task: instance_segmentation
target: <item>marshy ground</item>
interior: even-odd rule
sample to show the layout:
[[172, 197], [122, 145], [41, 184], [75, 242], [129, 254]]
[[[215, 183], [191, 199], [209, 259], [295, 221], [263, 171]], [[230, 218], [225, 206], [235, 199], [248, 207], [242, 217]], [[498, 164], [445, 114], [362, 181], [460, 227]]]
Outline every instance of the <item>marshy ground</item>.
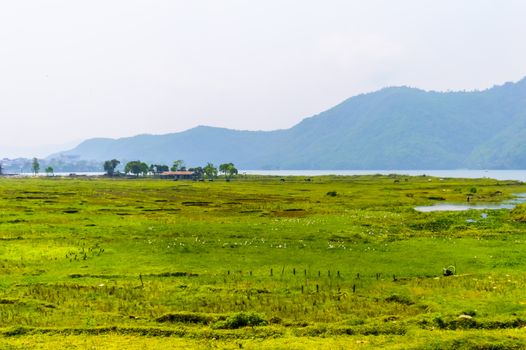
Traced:
[[[452, 348], [519, 349], [526, 341], [526, 223], [526, 208], [448, 212], [417, 212], [413, 207], [441, 202], [501, 202], [526, 191], [526, 186], [515, 181], [445, 179], [395, 176], [310, 177], [240, 177], [233, 181], [196, 182], [143, 179], [0, 179], [0, 347], [7, 349], [105, 348], [220, 348], [271, 349], [336, 348], [448, 349]], [[455, 266], [453, 276], [443, 276], [448, 267]]]

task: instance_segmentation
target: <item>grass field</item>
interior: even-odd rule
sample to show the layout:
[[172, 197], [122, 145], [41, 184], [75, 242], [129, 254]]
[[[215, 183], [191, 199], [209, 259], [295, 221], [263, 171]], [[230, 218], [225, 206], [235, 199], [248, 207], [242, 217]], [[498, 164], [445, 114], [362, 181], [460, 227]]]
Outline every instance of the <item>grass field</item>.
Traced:
[[[197, 182], [138, 179], [1, 178], [0, 187], [0, 349], [123, 349], [197, 348], [292, 349], [369, 349], [521, 349], [526, 342], [526, 208], [476, 211], [423, 213], [415, 211], [413, 206], [445, 202], [486, 202], [501, 202], [526, 191], [524, 184], [511, 181], [447, 179], [395, 176], [316, 177], [240, 177], [232, 181]], [[442, 270], [454, 265], [456, 274], [445, 277]]]

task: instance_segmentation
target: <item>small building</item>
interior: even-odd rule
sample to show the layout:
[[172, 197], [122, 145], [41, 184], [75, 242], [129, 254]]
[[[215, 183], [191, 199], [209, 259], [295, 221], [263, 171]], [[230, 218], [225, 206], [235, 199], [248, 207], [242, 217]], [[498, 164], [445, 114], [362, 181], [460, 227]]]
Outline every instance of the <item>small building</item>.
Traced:
[[160, 178], [165, 179], [171, 179], [176, 180], [183, 179], [187, 179], [191, 180], [194, 179], [194, 172], [190, 171], [164, 171], [166, 172], [162, 172], [159, 174]]

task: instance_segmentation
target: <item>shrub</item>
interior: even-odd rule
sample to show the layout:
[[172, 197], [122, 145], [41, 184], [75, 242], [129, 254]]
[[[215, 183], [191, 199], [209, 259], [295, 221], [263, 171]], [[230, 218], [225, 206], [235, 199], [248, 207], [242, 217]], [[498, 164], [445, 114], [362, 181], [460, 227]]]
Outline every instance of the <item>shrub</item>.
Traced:
[[255, 313], [246, 313], [240, 312], [242, 313], [237, 313], [228, 317], [226, 320], [217, 322], [214, 326], [214, 328], [223, 329], [236, 329], [249, 326], [253, 327], [256, 326], [262, 326], [267, 325], [267, 321], [262, 315]]
[[515, 221], [518, 222], [526, 222], [526, 206], [523, 204], [519, 205], [517, 205], [510, 213], [511, 218]]
[[443, 268], [443, 275], [446, 276], [450, 276], [455, 275], [456, 271], [456, 270], [455, 266], [451, 265], [450, 266]]
[[9, 337], [12, 336], [18, 336], [27, 334], [31, 332], [31, 329], [27, 327], [19, 326], [7, 330], [3, 332], [3, 336]]
[[181, 313], [166, 314], [156, 319], [156, 321], [161, 323], [168, 322], [176, 323], [195, 324], [207, 324], [211, 322], [213, 318], [207, 315], [197, 313], [185, 312], [179, 312]]
[[270, 317], [269, 323], [272, 324], [280, 324], [282, 323], [282, 319], [279, 317], [275, 316], [271, 318]]

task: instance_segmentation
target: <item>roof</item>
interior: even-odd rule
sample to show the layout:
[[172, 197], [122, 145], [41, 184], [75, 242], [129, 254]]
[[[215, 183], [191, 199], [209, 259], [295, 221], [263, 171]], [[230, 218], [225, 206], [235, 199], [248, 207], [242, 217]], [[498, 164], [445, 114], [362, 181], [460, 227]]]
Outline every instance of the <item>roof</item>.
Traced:
[[191, 171], [166, 171], [159, 174], [161, 175], [168, 176], [185, 175], [192, 175], [195, 173]]

